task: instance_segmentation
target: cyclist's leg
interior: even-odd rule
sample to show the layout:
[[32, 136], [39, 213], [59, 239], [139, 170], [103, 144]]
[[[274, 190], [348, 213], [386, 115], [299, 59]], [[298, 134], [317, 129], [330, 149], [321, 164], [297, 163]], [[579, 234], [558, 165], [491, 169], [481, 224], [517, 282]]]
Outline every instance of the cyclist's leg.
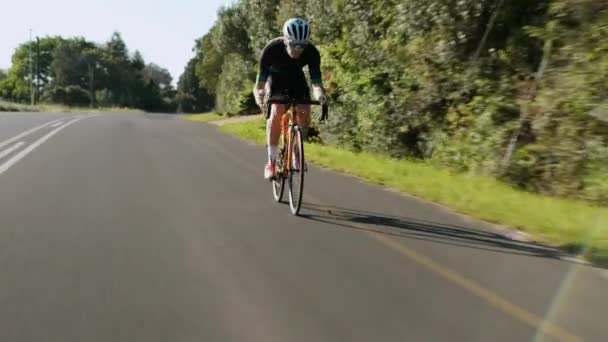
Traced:
[[288, 114], [287, 116], [287, 111], [285, 111], [283, 115], [281, 117], [281, 130], [283, 135], [283, 139], [285, 144], [287, 143], [287, 138], [289, 126], [289, 122], [290, 118]]
[[282, 117], [285, 110], [285, 106], [280, 104], [273, 104], [271, 110], [271, 115], [267, 121], [266, 130], [267, 153], [268, 159], [264, 171], [264, 179], [270, 179], [276, 175], [276, 162], [278, 154], [278, 149], [280, 134], [280, 118]]
[[266, 130], [267, 134], [268, 156], [268, 161], [274, 161], [277, 154], [281, 129], [281, 119], [285, 112], [285, 105], [281, 104], [272, 104], [271, 114], [267, 122]]
[[[311, 117], [311, 106], [307, 104], [303, 104], [297, 106], [295, 118], [296, 123], [300, 126], [302, 133], [303, 139], [305, 142], [308, 137], [308, 128], [310, 127]], [[305, 101], [309, 101], [311, 99], [310, 94], [310, 89], [307, 84], [305, 79], [303, 79], [295, 84], [293, 90], [293, 95], [297, 98]]]
[[[310, 121], [311, 106], [307, 104], [301, 104], [296, 106], [294, 113], [294, 122], [299, 126], [302, 137], [302, 141], [306, 141], [308, 134], [308, 128], [310, 125]], [[292, 88], [290, 89], [291, 95], [297, 99], [305, 101], [310, 100], [310, 91], [304, 78], [298, 82], [294, 82]], [[296, 169], [300, 169], [299, 161], [299, 157], [296, 152], [294, 156], [293, 164]], [[306, 163], [304, 163], [303, 171], [307, 171]], [[296, 144], [296, 151], [299, 147]]]
[[[281, 129], [281, 119], [284, 115], [286, 105], [280, 104], [273, 104], [271, 108], [271, 113], [266, 123], [266, 127], [267, 161], [264, 174], [266, 179], [270, 178], [276, 174], [275, 164], [278, 153], [278, 148]], [[270, 89], [270, 95], [274, 94], [281, 91], [280, 84], [274, 83], [277, 81], [272, 81]]]
[[304, 140], [306, 140], [307, 136], [308, 128], [310, 127], [311, 119], [311, 106], [309, 105], [298, 105], [297, 108], [297, 113], [295, 121], [299, 125], [302, 130]]

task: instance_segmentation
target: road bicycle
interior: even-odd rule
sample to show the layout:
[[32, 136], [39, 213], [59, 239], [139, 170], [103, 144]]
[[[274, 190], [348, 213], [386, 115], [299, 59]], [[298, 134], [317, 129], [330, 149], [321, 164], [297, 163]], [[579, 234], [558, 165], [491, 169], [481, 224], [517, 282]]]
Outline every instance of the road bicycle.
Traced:
[[[287, 181], [288, 189], [290, 210], [293, 215], [298, 215], [301, 207], [304, 187], [304, 177], [306, 170], [304, 147], [301, 128], [294, 121], [294, 112], [298, 105], [320, 105], [322, 109], [320, 121], [327, 120], [329, 108], [327, 103], [321, 103], [317, 101], [307, 100], [299, 100], [288, 96], [280, 95], [274, 95], [266, 100], [266, 119], [270, 118], [272, 104], [283, 104], [287, 105], [285, 114], [281, 119], [281, 132], [279, 150], [276, 167], [276, 176], [271, 179], [274, 200], [281, 203], [285, 187]], [[288, 122], [287, 126], [282, 122], [287, 118]]]

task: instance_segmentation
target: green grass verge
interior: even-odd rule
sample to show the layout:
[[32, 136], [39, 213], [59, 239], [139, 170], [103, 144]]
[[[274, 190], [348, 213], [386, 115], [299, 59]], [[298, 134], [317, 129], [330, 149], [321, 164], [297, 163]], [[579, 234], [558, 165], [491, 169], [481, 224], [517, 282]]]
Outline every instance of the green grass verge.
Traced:
[[82, 107], [72, 107], [63, 105], [51, 104], [39, 104], [34, 106], [4, 101], [0, 101], [0, 112], [43, 112], [66, 113], [108, 113], [112, 114], [133, 113], [143, 113], [144, 111], [136, 109], [117, 107], [100, 107], [96, 108]]
[[27, 105], [9, 102], [4, 101], [0, 101], [0, 112], [26, 112], [24, 111], [35, 112], [40, 110], [36, 108], [37, 107]]
[[200, 114], [194, 114], [186, 115], [185, 119], [189, 121], [200, 122], [208, 122], [220, 120], [225, 118], [224, 116], [214, 113], [202, 113]]
[[42, 104], [44, 105], [38, 105], [35, 107], [39, 108], [39, 111], [46, 112], [74, 113], [82, 113], [101, 114], [99, 113], [108, 114], [119, 114], [140, 113], [144, 113], [145, 111], [138, 109], [127, 108], [121, 107], [100, 107], [96, 108], [82, 107], [73, 107], [61, 105], [56, 105], [52, 104], [48, 105]]
[[[423, 198], [450, 207], [456, 211], [479, 219], [520, 229], [530, 234], [538, 241], [577, 252], [591, 261], [608, 264], [608, 208], [596, 207], [584, 202], [538, 195], [518, 190], [492, 178], [451, 173], [425, 163], [392, 159], [368, 153], [356, 153], [335, 147], [316, 144], [306, 144], [307, 159], [317, 165], [356, 176], [372, 183], [379, 184]], [[265, 124], [263, 119], [253, 121], [223, 125], [220, 129], [225, 132], [257, 143], [261, 145], [265, 144]]]

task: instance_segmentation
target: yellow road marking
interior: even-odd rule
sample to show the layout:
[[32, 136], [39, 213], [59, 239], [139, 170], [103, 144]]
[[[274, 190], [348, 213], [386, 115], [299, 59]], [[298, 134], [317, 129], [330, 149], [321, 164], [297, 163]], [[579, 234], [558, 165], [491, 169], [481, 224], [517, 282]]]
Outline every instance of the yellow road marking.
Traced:
[[544, 333], [561, 341], [583, 341], [583, 339], [548, 321], [532, 313], [489, 290], [483, 287], [477, 283], [438, 263], [431, 259], [408, 248], [387, 236], [366, 230], [365, 233], [380, 242], [428, 269], [452, 283], [461, 287], [476, 296], [484, 300], [494, 307], [514, 318], [533, 327], [538, 329]]
[[[364, 225], [353, 222], [349, 222], [350, 225], [357, 227], [364, 231], [368, 236], [381, 243], [445, 279], [453, 284], [458, 286], [477, 297], [482, 299], [495, 308], [512, 317], [534, 328], [543, 333], [560, 341], [583, 341], [583, 339], [537, 315], [536, 315], [500, 296], [494, 292], [469, 279], [429, 258], [410, 249], [395, 240], [381, 233], [372, 231]], [[229, 152], [220, 149], [224, 155], [244, 166], [257, 171], [255, 167], [244, 160]], [[303, 195], [303, 199], [307, 198], [322, 206], [324, 202], [306, 192]]]
[[[509, 316], [537, 329], [544, 334], [552, 337], [560, 341], [583, 341], [583, 339], [541, 317], [536, 315], [500, 296], [492, 291], [448, 268], [428, 257], [416, 252], [400, 243], [395, 239], [380, 232], [372, 230], [364, 225], [354, 222], [349, 222], [349, 225], [359, 228], [366, 234], [375, 240], [381, 243], [445, 279], [453, 284], [462, 288], [477, 297], [485, 301], [497, 309], [503, 312]], [[321, 201], [313, 196], [308, 195], [305, 191], [303, 198], [308, 198], [321, 206], [325, 201]]]

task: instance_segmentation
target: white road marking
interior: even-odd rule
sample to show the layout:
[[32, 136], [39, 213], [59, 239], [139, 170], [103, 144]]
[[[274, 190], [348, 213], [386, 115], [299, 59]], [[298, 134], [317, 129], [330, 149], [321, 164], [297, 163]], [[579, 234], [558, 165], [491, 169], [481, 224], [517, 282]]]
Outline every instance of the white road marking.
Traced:
[[63, 125], [55, 129], [39, 139], [30, 145], [26, 148], [22, 150], [4, 163], [5, 164], [0, 165], [0, 175], [7, 171], [7, 170], [18, 162], [30, 153], [60, 131], [74, 123], [83, 119], [85, 119], [81, 117], [70, 121]]
[[10, 154], [21, 147], [21, 146], [25, 144], [25, 142], [21, 141], [20, 141], [9, 148], [1, 152], [0, 153], [0, 159], [1, 159]]
[[28, 135], [46, 127], [59, 121], [63, 121], [65, 119], [63, 118], [59, 119], [53, 120], [41, 125], [21, 133], [0, 143], [0, 148], [1, 148], [9, 144], [19, 140]]
[[59, 122], [57, 122], [51, 125], [51, 126], [49, 127], [54, 128], [61, 125], [62, 124], [64, 123], [61, 121]]

